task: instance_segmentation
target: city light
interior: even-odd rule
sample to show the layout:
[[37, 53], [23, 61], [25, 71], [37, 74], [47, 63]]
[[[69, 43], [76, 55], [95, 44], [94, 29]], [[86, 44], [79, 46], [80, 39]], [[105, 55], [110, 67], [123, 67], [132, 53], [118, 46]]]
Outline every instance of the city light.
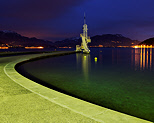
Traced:
[[8, 49], [8, 47], [0, 47], [0, 49]]
[[154, 48], [154, 46], [150, 45], [137, 45], [133, 46], [133, 48]]
[[43, 49], [45, 47], [40, 46], [38, 47], [25, 47], [25, 49]]

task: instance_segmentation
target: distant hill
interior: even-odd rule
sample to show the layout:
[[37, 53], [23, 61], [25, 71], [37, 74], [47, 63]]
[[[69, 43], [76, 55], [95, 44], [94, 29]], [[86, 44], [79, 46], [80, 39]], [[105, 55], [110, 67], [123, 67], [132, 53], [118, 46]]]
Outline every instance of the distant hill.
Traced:
[[140, 42], [136, 40], [132, 40], [129, 38], [125, 37], [120, 34], [105, 34], [103, 35], [99, 35], [92, 37], [91, 38], [92, 41], [90, 45], [102, 45], [107, 47], [111, 47], [124, 46], [130, 46], [135, 45], [139, 43]]
[[[75, 38], [71, 38], [60, 41], [57, 41], [54, 43], [50, 41], [46, 41], [41, 39], [33, 38], [29, 38], [21, 35], [15, 32], [11, 31], [0, 31], [0, 45], [7, 46], [18, 47], [35, 46], [52, 47], [76, 47], [76, 45], [81, 45], [81, 41], [82, 41], [80, 37]], [[103, 47], [109, 47], [126, 46], [130, 46], [135, 45], [140, 43], [140, 42], [136, 40], [132, 40], [123, 36], [120, 34], [105, 34], [103, 35], [98, 35], [91, 37], [91, 43], [87, 44], [90, 46], [96, 46], [103, 45]]]
[[[127, 38], [123, 36], [120, 34], [106, 34], [102, 35], [98, 35], [91, 37], [91, 43], [87, 44], [90, 46], [96, 46], [103, 45], [105, 47], [111, 47], [124, 46], [128, 46], [137, 45], [139, 42], [140, 44], [140, 42], [136, 40], [132, 40], [129, 38]], [[80, 45], [82, 40], [80, 39], [82, 38], [73, 38], [75, 39], [70, 38], [72, 39], [67, 39], [60, 41], [55, 42], [55, 45], [58, 47], [62, 47], [66, 46], [75, 47], [77, 44]]]
[[53, 43], [49, 41], [45, 41], [40, 39], [38, 39], [34, 37], [35, 38], [30, 38], [22, 36], [19, 34], [15, 32], [11, 31], [0, 31], [0, 43], [3, 44], [7, 44], [7, 46], [11, 46], [16, 47], [21, 46], [19, 47], [34, 46], [40, 46], [49, 47], [53, 47], [54, 45]]
[[154, 38], [150, 38], [140, 43], [139, 45], [153, 45], [154, 47]]

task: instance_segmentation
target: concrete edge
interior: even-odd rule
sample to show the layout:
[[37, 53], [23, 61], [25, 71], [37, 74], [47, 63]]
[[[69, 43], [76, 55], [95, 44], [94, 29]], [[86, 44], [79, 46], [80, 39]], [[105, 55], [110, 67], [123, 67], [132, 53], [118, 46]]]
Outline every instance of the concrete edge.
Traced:
[[[20, 85], [26, 89], [50, 101], [51, 102], [61, 106], [75, 112], [99, 122], [113, 122], [124, 123], [122, 122], [129, 123], [131, 122], [136, 123], [151, 123], [151, 122], [125, 114], [112, 110], [96, 105], [79, 99], [75, 98], [65, 94], [59, 92], [48, 88], [26, 78], [20, 74], [15, 70], [15, 65], [22, 62], [30, 60], [35, 58], [37, 59], [43, 57], [55, 55], [54, 53], [48, 53], [44, 54], [41, 54], [30, 57], [24, 57], [15, 61], [11, 62], [6, 65], [5, 64], [4, 70], [5, 74], [10, 78], [16, 83]], [[58, 56], [61, 53], [57, 53]]]

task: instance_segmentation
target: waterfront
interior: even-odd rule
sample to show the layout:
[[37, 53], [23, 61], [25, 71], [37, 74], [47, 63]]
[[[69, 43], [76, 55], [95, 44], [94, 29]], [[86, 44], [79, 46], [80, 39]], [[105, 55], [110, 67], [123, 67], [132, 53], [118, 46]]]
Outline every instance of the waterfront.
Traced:
[[[67, 92], [77, 97], [99, 105], [103, 106], [122, 112], [136, 116], [142, 118], [147, 119], [153, 121], [152, 117], [154, 112], [152, 111], [154, 104], [153, 105], [154, 99], [153, 100], [154, 90], [154, 79], [153, 75], [154, 69], [154, 62], [153, 64], [154, 56], [154, 50], [149, 48], [150, 49], [144, 49], [122, 48], [96, 48], [92, 49], [90, 54], [83, 54], [79, 53], [75, 55], [70, 55], [39, 60], [22, 65], [20, 69], [24, 70], [35, 77]], [[97, 56], [97, 61], [93, 59]]]

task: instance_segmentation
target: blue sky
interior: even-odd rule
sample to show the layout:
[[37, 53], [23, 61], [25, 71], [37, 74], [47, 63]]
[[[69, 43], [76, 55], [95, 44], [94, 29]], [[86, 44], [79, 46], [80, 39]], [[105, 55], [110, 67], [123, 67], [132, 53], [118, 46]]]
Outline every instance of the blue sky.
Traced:
[[10, 30], [15, 31], [25, 36], [31, 37], [35, 37], [48, 40], [54, 41], [72, 37], [79, 37], [79, 35], [82, 31], [83, 20], [84, 12], [86, 13], [86, 18], [88, 26], [90, 36], [106, 34], [121, 34], [132, 39], [136, 39], [142, 41], [148, 38], [154, 37], [154, 13], [153, 15], [154, 9], [154, 0], [55, 0], [12, 0], [0, 0], [0, 30]]

